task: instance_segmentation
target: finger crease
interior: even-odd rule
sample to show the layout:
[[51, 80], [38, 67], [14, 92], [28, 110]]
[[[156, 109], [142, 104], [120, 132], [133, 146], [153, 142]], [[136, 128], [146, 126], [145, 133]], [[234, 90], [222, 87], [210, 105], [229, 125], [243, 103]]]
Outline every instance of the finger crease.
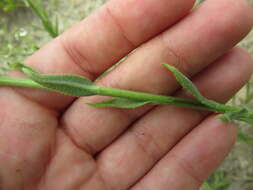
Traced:
[[124, 38], [127, 43], [131, 45], [130, 46], [133, 48], [131, 49], [135, 49], [138, 45], [133, 42], [133, 41], [129, 39], [120, 23], [118, 21], [115, 17], [110, 9], [106, 4], [104, 7], [107, 13], [111, 18], [115, 25], [120, 31], [120, 32]]
[[166, 60], [170, 60], [171, 59], [170, 57], [172, 56], [177, 60], [173, 62], [175, 63], [168, 63], [178, 68], [183, 72], [185, 72], [189, 70], [188, 66], [189, 68], [188, 62], [183, 56], [178, 54], [172, 47], [167, 44], [169, 44], [167, 40], [166, 39], [166, 33], [164, 33], [166, 32], [162, 33], [159, 37], [161, 43], [165, 50], [168, 50], [168, 52], [166, 52], [166, 54], [168, 58], [166, 58]]
[[177, 161], [177, 163], [178, 167], [179, 167], [190, 177], [198, 184], [201, 185], [203, 183], [203, 179], [200, 178], [195, 172], [194, 167], [185, 160], [181, 158], [179, 158], [176, 154], [172, 153], [169, 156], [175, 160]]
[[128, 131], [136, 138], [136, 141], [143, 152], [149, 156], [152, 160], [152, 161], [157, 162], [161, 156], [160, 153], [164, 151], [162, 149], [155, 140], [152, 135], [144, 132], [138, 132], [132, 129]]
[[76, 47], [75, 49], [70, 46], [72, 45], [66, 45], [64, 38], [62, 38], [59, 40], [60, 44], [66, 53], [76, 66], [83, 72], [84, 76], [90, 79], [91, 80], [95, 80], [99, 73], [95, 72], [88, 68], [83, 66], [84, 64], [82, 63], [86, 62], [88, 64], [86, 64], [87, 66], [90, 62], [89, 61], [84, 54], [85, 53], [81, 53]]
[[[91, 155], [93, 155], [96, 151], [92, 146], [83, 139], [82, 138], [82, 142], [81, 144], [75, 139], [77, 138], [74, 138], [72, 134], [71, 136], [69, 132], [68, 132], [66, 124], [63, 122], [61, 122], [60, 126], [62, 126], [62, 130], [65, 134], [72, 142], [77, 148], [78, 146], [78, 149], [82, 150]], [[78, 130], [74, 127], [72, 127], [71, 130], [73, 130], [75, 134], [78, 134]]]

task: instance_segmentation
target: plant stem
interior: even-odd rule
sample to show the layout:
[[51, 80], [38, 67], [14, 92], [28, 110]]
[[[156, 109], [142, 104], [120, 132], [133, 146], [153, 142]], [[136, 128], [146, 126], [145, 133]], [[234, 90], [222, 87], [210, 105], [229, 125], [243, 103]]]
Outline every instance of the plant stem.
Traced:
[[[125, 90], [97, 86], [93, 89], [97, 95], [115, 97], [125, 98], [134, 100], [145, 101], [150, 101], [154, 103], [165, 105], [175, 105], [193, 108], [196, 109], [200, 109], [209, 111], [213, 111], [215, 112], [216, 110], [211, 109], [204, 105], [195, 101], [191, 100], [173, 97], [150, 94]], [[45, 87], [44, 87], [37, 83], [29, 79], [14, 78], [5, 76], [0, 76], [0, 85], [13, 86], [25, 87], [30, 88], [35, 88], [49, 90]], [[87, 89], [82, 89], [85, 90]]]
[[208, 111], [217, 112], [223, 113], [227, 111], [238, 111], [242, 108], [237, 107], [220, 104], [214, 109], [207, 106], [203, 104], [193, 100], [174, 97], [166, 96], [151, 94], [144, 93], [118, 89], [102, 87], [98, 87], [96, 93], [99, 95], [115, 97], [130, 99], [140, 101], [149, 101], [155, 104], [166, 105], [172, 105], [191, 108], [196, 109], [204, 110]]
[[15, 86], [22, 87], [33, 88], [44, 89], [48, 89], [35, 82], [31, 80], [27, 79], [15, 78], [3, 76], [0, 76], [0, 85], [5, 86]]
[[[208, 107], [208, 106], [201, 103], [193, 100], [180, 98], [176, 97], [167, 96], [152, 94], [145, 93], [125, 90], [110, 88], [99, 86], [94, 86], [93, 90], [96, 95], [97, 95], [122, 98], [145, 102], [151, 102], [151, 104], [164, 105], [171, 105], [190, 108], [195, 109], [209, 111], [218, 113], [233, 112], [237, 112], [241, 110], [243, 108], [239, 107], [231, 106], [217, 103], [217, 106], [214, 108]], [[0, 76], [0, 85], [9, 86], [14, 86], [40, 89], [49, 90], [51, 90], [29, 79], [14, 78], [5, 76]], [[253, 118], [253, 112], [249, 112], [245, 114], [245, 118], [249, 118]], [[85, 86], [83, 89], [80, 85], [79, 88], [84, 90], [85, 91], [87, 90]]]

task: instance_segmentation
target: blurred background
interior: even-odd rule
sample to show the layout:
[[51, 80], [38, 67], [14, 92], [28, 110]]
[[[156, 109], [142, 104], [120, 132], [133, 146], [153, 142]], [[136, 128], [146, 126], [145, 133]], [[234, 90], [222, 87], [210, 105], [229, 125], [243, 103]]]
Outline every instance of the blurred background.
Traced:
[[[26, 57], [30, 55], [53, 37], [86, 17], [107, 1], [105, 0], [37, 0], [38, 4], [34, 5], [38, 7], [37, 11], [31, 8], [33, 4], [29, 4], [32, 0], [28, 1], [26, 5], [20, 0], [0, 0], [0, 75], [6, 73], [8, 70], [8, 63], [12, 63], [18, 61], [23, 61]], [[245, 124], [238, 123], [239, 129], [238, 141], [234, 149], [218, 170], [211, 176], [201, 189], [202, 190], [253, 190], [253, 127]], [[253, 84], [251, 80], [230, 102], [230, 104], [237, 105], [242, 105], [253, 108]], [[253, 57], [253, 30], [239, 45], [247, 49]], [[203, 1], [199, 0], [196, 4], [196, 6]], [[249, 0], [249, 1], [253, 7], [253, 0]]]

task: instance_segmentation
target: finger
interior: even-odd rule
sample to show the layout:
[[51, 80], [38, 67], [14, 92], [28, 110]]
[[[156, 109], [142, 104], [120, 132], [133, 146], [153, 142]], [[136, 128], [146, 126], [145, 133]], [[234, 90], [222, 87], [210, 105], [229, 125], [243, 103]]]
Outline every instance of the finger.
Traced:
[[169, 188], [175, 190], [187, 189], [188, 190], [198, 190], [206, 178], [218, 167], [229, 152], [235, 142], [236, 136], [236, 130], [233, 124], [221, 122], [218, 118], [211, 116], [204, 121], [194, 130], [189, 134], [160, 161], [156, 165], [137, 185], [132, 188], [133, 190], [150, 189], [165, 190]]
[[[188, 75], [192, 75], [200, 70], [237, 43], [250, 29], [252, 25], [251, 8], [242, 0], [234, 2], [233, 0], [215, 0], [211, 1], [207, 1], [204, 5], [164, 33], [147, 43], [130, 55], [128, 59], [113, 71], [103, 78], [98, 84], [118, 88], [162, 94], [169, 94], [175, 90], [178, 86], [174, 78], [170, 75], [168, 71], [159, 64], [162, 62], [166, 62], [174, 64]], [[140, 116], [146, 112], [150, 107], [133, 110], [111, 109], [112, 108], [100, 109], [94, 108], [84, 105], [88, 102], [97, 102], [101, 98], [93, 97], [91, 98], [82, 98], [75, 102], [65, 114], [62, 121], [67, 133], [71, 136], [74, 142], [80, 147], [94, 154], [100, 151], [108, 145], [115, 139], [133, 122]], [[229, 13], [224, 16], [220, 16], [220, 12], [224, 12], [224, 6]], [[215, 21], [214, 24], [210, 24], [211, 20]], [[240, 27], [237, 26], [240, 20]]]
[[[66, 73], [82, 75], [92, 80], [118, 61], [142, 43], [176, 22], [186, 14], [194, 4], [194, 0], [174, 0], [170, 1], [164, 0], [159, 1], [147, 0], [137, 2], [132, 0], [111, 0], [93, 15], [89, 17], [79, 24], [70, 29], [64, 34], [47, 45], [27, 60], [26, 63], [45, 73]], [[26, 89], [21, 91], [25, 96], [30, 98], [49, 107], [59, 109], [65, 107], [74, 99], [70, 97], [38, 90], [28, 90]]]
[[0, 189], [24, 189], [26, 187], [35, 187], [43, 174], [48, 163], [49, 159], [55, 139], [55, 130], [57, 126], [57, 114], [51, 110], [44, 108], [20, 95], [8, 88], [0, 88], [0, 107], [1, 105], [0, 114], [0, 163], [1, 167], [0, 170], [1, 182]]
[[[203, 120], [206, 114], [200, 111], [170, 106], [158, 106], [143, 117], [136, 123], [122, 136], [99, 155], [98, 161], [102, 175], [104, 178], [113, 188], [118, 189], [121, 187], [127, 188], [133, 184], [150, 170], [158, 160], [159, 160], [188, 133]], [[237, 92], [249, 78], [253, 70], [253, 64], [250, 56], [241, 50], [235, 49], [229, 53], [210, 67], [192, 79], [200, 90], [206, 97], [219, 101], [226, 101]], [[137, 168], [139, 169], [132, 170], [132, 168]], [[181, 96], [184, 91], [181, 91]], [[131, 175], [128, 174], [131, 170]]]

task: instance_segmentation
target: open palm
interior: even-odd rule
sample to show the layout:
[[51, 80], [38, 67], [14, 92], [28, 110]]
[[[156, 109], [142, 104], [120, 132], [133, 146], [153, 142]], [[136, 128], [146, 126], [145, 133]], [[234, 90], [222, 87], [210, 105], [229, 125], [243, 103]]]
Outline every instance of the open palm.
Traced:
[[[232, 124], [221, 123], [215, 116], [198, 111], [170, 106], [145, 107], [136, 109], [96, 108], [87, 106], [86, 102], [97, 102], [101, 97], [76, 98], [45, 91], [20, 88], [0, 87], [0, 190], [7, 190], [110, 190], [124, 190], [128, 189], [139, 190], [197, 190], [204, 181], [226, 156], [235, 141], [236, 131]], [[253, 69], [253, 65], [249, 55], [241, 49], [233, 48], [251, 29], [253, 22], [253, 12], [245, 0], [207, 0], [200, 8], [191, 10], [194, 0], [111, 0], [98, 11], [51, 42], [28, 59], [26, 63], [45, 73], [68, 73], [81, 75], [94, 80], [107, 69], [135, 49], [121, 65], [96, 82], [100, 85], [166, 95], [184, 96], [188, 95], [181, 90], [172, 75], [160, 65], [161, 61], [173, 64], [190, 77], [206, 97], [222, 102], [226, 101], [238, 91], [249, 78]]]

